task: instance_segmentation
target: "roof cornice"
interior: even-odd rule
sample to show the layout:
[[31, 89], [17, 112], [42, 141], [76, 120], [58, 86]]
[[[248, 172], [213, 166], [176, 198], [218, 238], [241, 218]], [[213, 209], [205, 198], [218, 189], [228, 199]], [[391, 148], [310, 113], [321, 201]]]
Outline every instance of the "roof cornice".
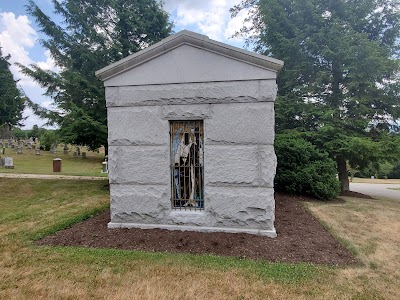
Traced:
[[116, 75], [131, 69], [167, 52], [181, 45], [186, 44], [190, 45], [223, 55], [227, 57], [264, 68], [276, 72], [280, 71], [283, 66], [283, 61], [262, 55], [236, 47], [232, 46], [210, 39], [206, 36], [188, 30], [184, 30], [166, 38], [159, 42], [140, 51], [118, 61], [106, 67], [99, 70], [95, 73], [98, 78], [104, 81]]

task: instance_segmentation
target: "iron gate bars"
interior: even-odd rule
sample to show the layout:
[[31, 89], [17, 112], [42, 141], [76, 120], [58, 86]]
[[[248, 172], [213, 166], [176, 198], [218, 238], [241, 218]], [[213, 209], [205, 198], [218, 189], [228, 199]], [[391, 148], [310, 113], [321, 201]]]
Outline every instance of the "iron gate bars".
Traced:
[[173, 208], [183, 210], [204, 210], [204, 163], [203, 159], [204, 155], [204, 138], [203, 121], [171, 121], [170, 126], [171, 164], [171, 200]]

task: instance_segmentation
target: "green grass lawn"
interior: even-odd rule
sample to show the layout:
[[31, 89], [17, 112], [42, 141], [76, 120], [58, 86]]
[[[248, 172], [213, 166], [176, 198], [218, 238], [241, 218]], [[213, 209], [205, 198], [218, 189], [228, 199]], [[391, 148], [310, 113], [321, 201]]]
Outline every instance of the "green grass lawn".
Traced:
[[379, 179], [361, 178], [353, 178], [353, 183], [361, 183], [378, 184], [400, 184], [400, 179]]
[[104, 249], [93, 249], [70, 247], [35, 247], [32, 241], [66, 227], [108, 207], [109, 199], [108, 191], [104, 187], [108, 181], [45, 180], [0, 178], [0, 190], [3, 191], [0, 200], [0, 254], [2, 258], [0, 265], [0, 299], [68, 298], [153, 299], [149, 287], [154, 290], [154, 299], [179, 299], [178, 294], [186, 296], [180, 299], [196, 299], [195, 293], [202, 299], [215, 299], [210, 284], [215, 285], [214, 280], [223, 286], [214, 286], [220, 295], [229, 296], [231, 286], [239, 285], [244, 290], [235, 292], [239, 300], [241, 293], [255, 295], [260, 294], [245, 286], [254, 280], [264, 290], [264, 283], [275, 281], [279, 290], [288, 285], [294, 288], [290, 294], [301, 288], [303, 283], [312, 280], [317, 280], [320, 274], [330, 274], [327, 268], [304, 264], [278, 264], [241, 259], [225, 258], [208, 255], [201, 256]]
[[[81, 157], [73, 158], [73, 153], [72, 151], [67, 154], [63, 154], [62, 146], [57, 149], [56, 155], [47, 151], [41, 151], [40, 155], [35, 155], [35, 150], [23, 148], [23, 154], [16, 154], [16, 149], [6, 148], [5, 155], [0, 155], [2, 157], [7, 156], [12, 157], [14, 162], [14, 169], [8, 169], [0, 168], [0, 173], [11, 173], [34, 174], [54, 174], [88, 176], [102, 176], [106, 177], [107, 174], [101, 174], [102, 164], [104, 160], [104, 152], [99, 153], [87, 151], [87, 159], [82, 159]], [[62, 173], [53, 173], [53, 158], [62, 158]]]
[[[105, 186], [108, 180], [94, 181], [22, 179], [0, 178], [0, 299], [291, 299], [396, 299], [400, 289], [395, 283], [399, 278], [400, 262], [394, 258], [399, 255], [399, 232], [394, 229], [400, 226], [398, 201], [386, 201], [347, 198], [346, 203], [307, 203], [308, 208], [327, 224], [335, 234], [346, 239], [355, 249], [365, 266], [339, 268], [306, 264], [286, 264], [203, 255], [152, 253], [111, 249], [94, 249], [83, 247], [41, 247], [33, 245], [34, 240], [72, 224], [108, 207], [109, 193]], [[373, 230], [365, 224], [376, 225], [371, 221], [370, 214], [379, 217], [379, 225]]]

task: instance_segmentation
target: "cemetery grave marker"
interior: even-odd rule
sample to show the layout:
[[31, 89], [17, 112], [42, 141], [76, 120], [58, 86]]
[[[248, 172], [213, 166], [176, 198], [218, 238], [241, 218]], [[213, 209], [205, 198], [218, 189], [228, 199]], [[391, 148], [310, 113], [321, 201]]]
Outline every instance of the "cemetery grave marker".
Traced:
[[2, 161], [4, 158], [4, 167], [7, 169], [14, 169], [13, 158], [9, 157], [4, 157], [3, 159], [2, 157]]

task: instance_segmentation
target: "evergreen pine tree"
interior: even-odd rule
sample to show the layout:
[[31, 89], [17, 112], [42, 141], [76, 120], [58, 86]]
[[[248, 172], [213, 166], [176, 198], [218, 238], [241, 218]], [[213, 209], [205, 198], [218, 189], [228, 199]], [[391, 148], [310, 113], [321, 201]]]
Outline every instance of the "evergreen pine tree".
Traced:
[[0, 46], [0, 128], [6, 131], [10, 131], [13, 126], [20, 126], [22, 125], [21, 121], [23, 120], [22, 114], [25, 107], [25, 99], [21, 93], [17, 86], [17, 81], [15, 81], [9, 67], [10, 67], [9, 58], [10, 60], [10, 55], [3, 56], [2, 52], [2, 48]]
[[52, 1], [56, 13], [62, 20], [61, 24], [56, 23], [37, 6], [34, 1], [30, 0], [27, 5], [28, 13], [32, 15], [47, 38], [41, 40], [41, 44], [50, 51], [51, 55], [60, 71], [56, 72], [41, 69], [38, 65], [24, 66], [20, 65], [22, 71], [33, 79], [46, 89], [46, 95], [53, 98], [57, 111], [48, 111], [36, 106], [35, 111], [43, 117], [48, 118], [50, 124], [56, 124], [60, 126], [60, 135], [64, 142], [88, 146], [92, 150], [103, 145], [107, 147], [107, 121], [103, 83], [95, 77], [95, 71], [100, 69], [165, 38], [171, 33], [171, 25], [168, 20], [168, 15], [162, 8], [161, 4], [155, 0], [74, 0]]

